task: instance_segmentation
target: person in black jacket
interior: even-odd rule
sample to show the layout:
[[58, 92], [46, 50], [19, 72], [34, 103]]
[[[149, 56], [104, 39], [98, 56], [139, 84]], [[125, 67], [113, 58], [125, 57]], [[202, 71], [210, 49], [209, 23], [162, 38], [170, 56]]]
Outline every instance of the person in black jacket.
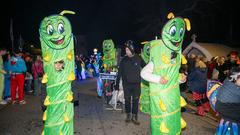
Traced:
[[[141, 92], [140, 86], [141, 80], [140, 73], [141, 69], [142, 59], [136, 54], [135, 54], [133, 41], [129, 40], [125, 43], [125, 47], [126, 55], [121, 61], [119, 66], [117, 78], [115, 88], [117, 90], [119, 90], [119, 82], [121, 78], [124, 92], [125, 104], [125, 111], [127, 115], [126, 120], [125, 120], [127, 123], [131, 121], [132, 120], [134, 124], [138, 125], [140, 124], [138, 120], [138, 109], [139, 99]], [[132, 116], [131, 118], [131, 114], [132, 112]], [[132, 99], [132, 103], [131, 101]]]
[[232, 68], [230, 71], [229, 77], [224, 80], [223, 84], [219, 89], [216, 96], [216, 103], [215, 108], [216, 110], [219, 114], [222, 119], [217, 128], [217, 135], [239, 135], [240, 133], [240, 86], [240, 68], [238, 67], [234, 67], [236, 68]]

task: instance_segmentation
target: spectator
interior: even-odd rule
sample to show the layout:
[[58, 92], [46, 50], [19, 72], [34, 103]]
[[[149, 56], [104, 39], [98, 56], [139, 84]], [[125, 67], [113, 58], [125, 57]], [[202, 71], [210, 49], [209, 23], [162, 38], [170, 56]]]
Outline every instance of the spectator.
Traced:
[[4, 100], [3, 99], [4, 85], [4, 74], [6, 74], [6, 71], [4, 69], [2, 56], [6, 54], [6, 49], [0, 49], [0, 104], [4, 105], [8, 103]]
[[76, 68], [77, 80], [79, 81], [83, 79], [82, 74], [82, 63], [83, 63], [80, 57], [78, 55], [76, 58], [75, 65], [76, 63]]
[[42, 59], [40, 55], [36, 55], [36, 56], [32, 65], [32, 69], [31, 67], [32, 71], [34, 80], [34, 95], [39, 95], [39, 93], [41, 90], [41, 82], [43, 75], [44, 71], [43, 73], [43, 64]]
[[207, 97], [206, 96], [207, 77], [207, 68], [205, 63], [203, 62], [198, 58], [197, 57], [195, 67], [189, 75], [188, 78], [188, 82], [189, 88], [193, 91], [192, 95], [195, 102], [197, 106], [198, 111], [197, 114], [204, 117], [205, 113], [204, 111], [208, 112], [210, 109], [210, 108]]
[[196, 55], [192, 53], [188, 59], [187, 62], [188, 60], [188, 73], [190, 73], [195, 67], [195, 63]]
[[226, 62], [227, 68], [229, 70], [233, 68], [238, 67], [237, 60], [238, 55], [237, 52], [232, 52], [231, 54], [230, 52], [229, 58]]
[[18, 51], [10, 58], [9, 67], [11, 68], [9, 68], [11, 75], [11, 96], [12, 104], [15, 104], [16, 102], [16, 91], [18, 94], [19, 98], [19, 102], [21, 105], [26, 104], [26, 101], [24, 99], [24, 83], [25, 79], [24, 74], [26, 71], [26, 69], [27, 71], [25, 62], [21, 57], [21, 53], [22, 52]]
[[9, 54], [8, 52], [7, 54], [3, 56], [4, 65], [4, 69], [7, 73], [6, 75], [5, 73], [4, 80], [4, 99], [7, 101], [11, 101], [11, 94], [10, 85], [11, 87], [10, 80], [11, 76], [9, 72], [9, 68], [8, 64], [10, 60], [11, 56], [10, 52]]
[[217, 57], [214, 57], [209, 61], [207, 66], [208, 66], [207, 78], [210, 79], [212, 79], [213, 75], [213, 72], [216, 66], [217, 62], [216, 59], [217, 61]]
[[228, 68], [226, 63], [225, 62], [225, 57], [223, 56], [221, 56], [218, 60], [216, 67], [216, 68], [219, 72], [218, 76], [218, 80], [221, 82], [223, 82], [227, 76], [228, 72]]
[[239, 131], [240, 125], [240, 79], [240, 68], [235, 67], [235, 68], [232, 69], [229, 78], [226, 78], [223, 83], [223, 84], [218, 91], [216, 98], [216, 110], [222, 118], [221, 122], [218, 127], [217, 130], [217, 135], [224, 135], [228, 134], [235, 135], [239, 135], [240, 133], [240, 129]]
[[33, 76], [32, 75], [32, 59], [29, 55], [25, 57], [25, 61], [27, 69], [27, 71], [25, 75], [25, 82], [26, 80], [25, 85], [25, 92], [28, 93], [32, 93], [33, 92], [32, 87]]

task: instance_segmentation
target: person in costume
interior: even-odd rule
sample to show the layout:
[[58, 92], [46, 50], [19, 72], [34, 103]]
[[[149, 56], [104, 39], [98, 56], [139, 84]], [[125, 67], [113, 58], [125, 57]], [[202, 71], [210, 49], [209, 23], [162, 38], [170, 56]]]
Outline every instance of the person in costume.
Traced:
[[179, 83], [186, 81], [186, 76], [179, 74], [179, 69], [181, 65], [181, 58], [182, 60], [181, 50], [185, 29], [190, 30], [190, 22], [187, 18], [175, 17], [172, 12], [168, 16], [169, 21], [165, 24], [162, 30], [162, 40], [154, 40], [150, 42], [151, 46], [150, 53], [150, 60], [148, 64], [142, 69], [141, 73], [141, 77], [147, 81], [149, 81], [150, 87], [149, 96], [150, 94], [150, 105], [151, 125], [151, 129], [152, 135], [160, 135], [164, 134], [173, 135], [180, 135], [181, 129], [186, 125], [185, 121], [181, 117], [181, 107], [184, 99], [180, 97]]
[[103, 63], [105, 72], [110, 72], [114, 70], [116, 68], [117, 64], [117, 55], [115, 47], [113, 42], [112, 39], [107, 39], [103, 41]]
[[232, 69], [231, 68], [229, 77], [226, 78], [222, 84], [218, 82], [214, 81], [209, 82], [207, 95], [209, 99], [212, 109], [217, 112], [222, 119], [221, 119], [216, 131], [216, 135], [239, 135], [240, 133], [240, 82], [240, 67], [236, 67]]
[[[101, 70], [105, 73], [108, 73], [117, 71], [117, 52], [115, 48], [114, 43], [112, 39], [107, 39], [105, 40], [104, 40], [102, 45], [103, 51], [103, 70]], [[112, 89], [111, 88], [111, 84], [110, 80], [101, 80], [101, 78], [99, 77], [97, 82], [98, 90], [97, 88], [98, 96], [101, 97], [103, 92], [104, 94], [105, 92], [104, 96], [111, 96]], [[99, 58], [98, 60], [100, 60]]]
[[[148, 114], [150, 114], [150, 108], [149, 101], [150, 101], [149, 97], [150, 99], [149, 94], [149, 82], [148, 82], [143, 79], [141, 81], [141, 88], [140, 103], [140, 109], [143, 113]], [[150, 54], [150, 48], [151, 48], [150, 44], [151, 46], [150, 42], [145, 42], [143, 43], [144, 45], [143, 50], [141, 54], [141, 57], [144, 62], [144, 66], [145, 65], [149, 62]]]
[[44, 126], [44, 130], [41, 135], [74, 135], [73, 120], [74, 112], [72, 100], [73, 100], [73, 94], [71, 88], [71, 82], [75, 79], [74, 68], [74, 49], [73, 36], [70, 22], [64, 15], [65, 13], [74, 14], [74, 12], [65, 10], [58, 14], [49, 16], [44, 18], [41, 22], [39, 30], [42, 52], [43, 61], [44, 67], [44, 73], [42, 83], [46, 83], [46, 90], [47, 94], [45, 99], [44, 104], [47, 108], [43, 114]]

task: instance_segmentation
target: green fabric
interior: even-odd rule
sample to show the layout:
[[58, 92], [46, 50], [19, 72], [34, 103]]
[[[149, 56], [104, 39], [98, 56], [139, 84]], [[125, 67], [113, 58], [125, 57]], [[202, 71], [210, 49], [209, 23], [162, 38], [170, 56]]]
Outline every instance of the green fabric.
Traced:
[[[44, 103], [47, 107], [47, 110], [43, 113], [45, 113], [46, 118], [44, 126], [44, 135], [73, 135], [73, 119], [74, 113], [72, 99], [71, 83], [74, 78], [74, 51], [73, 38], [70, 21], [65, 17], [61, 15], [50, 15], [52, 16], [45, 17], [42, 21], [39, 29], [43, 60], [44, 64], [44, 70], [45, 74], [43, 77], [42, 83], [47, 82], [47, 96]], [[55, 70], [55, 62], [62, 60], [64, 63], [64, 68], [61, 70]]]
[[[149, 106], [150, 101], [149, 92], [149, 82], [146, 81], [142, 79], [141, 82], [141, 89], [140, 104], [140, 109], [143, 113], [148, 114], [150, 114], [150, 104]], [[149, 42], [145, 44], [143, 48], [143, 50], [141, 54], [141, 57], [147, 65], [148, 61], [149, 63], [150, 51], [150, 45], [151, 45]]]
[[[162, 40], [157, 40], [151, 41], [150, 59], [154, 65], [153, 74], [160, 75], [168, 80], [167, 84], [162, 84], [150, 83], [150, 101], [151, 119], [151, 123], [152, 135], [164, 135], [162, 134], [173, 135], [180, 134], [181, 130], [181, 126], [180, 122], [181, 116], [180, 98], [179, 83], [179, 70], [181, 62], [181, 48], [184, 34], [185, 30], [185, 24], [183, 18], [176, 18], [169, 20], [163, 28], [162, 35]], [[176, 58], [171, 59], [172, 53], [177, 53]]]
[[116, 49], [114, 48], [114, 44], [112, 40], [113, 39], [106, 39], [108, 40], [104, 40], [103, 43], [103, 64], [105, 65], [104, 69], [105, 67], [105, 70], [113, 68], [117, 66], [117, 62]]
[[148, 61], [149, 62], [150, 55], [150, 51], [151, 45], [149, 41], [148, 43], [144, 44], [143, 50], [141, 54], [141, 57], [147, 65]]
[[3, 67], [3, 62], [1, 54], [0, 57], [0, 101], [4, 100], [3, 99], [4, 85], [4, 76], [3, 72], [4, 68]]

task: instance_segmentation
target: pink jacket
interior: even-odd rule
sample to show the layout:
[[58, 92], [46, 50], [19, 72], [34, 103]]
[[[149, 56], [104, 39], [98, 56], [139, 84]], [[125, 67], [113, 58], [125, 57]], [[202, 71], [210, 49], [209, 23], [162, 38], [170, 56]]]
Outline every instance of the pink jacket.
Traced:
[[36, 79], [38, 78], [38, 74], [42, 74], [43, 76], [44, 72], [43, 69], [43, 65], [42, 61], [36, 61], [32, 64], [32, 68], [33, 78]]

